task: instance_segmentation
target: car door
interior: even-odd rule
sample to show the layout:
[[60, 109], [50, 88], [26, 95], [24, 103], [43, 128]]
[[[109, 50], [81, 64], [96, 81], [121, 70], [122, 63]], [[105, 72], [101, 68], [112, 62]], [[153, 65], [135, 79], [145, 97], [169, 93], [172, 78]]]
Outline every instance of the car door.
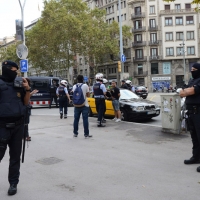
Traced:
[[115, 115], [112, 103], [112, 100], [105, 100], [106, 102], [106, 111], [105, 115], [114, 116]]
[[95, 99], [93, 97], [89, 97], [88, 99], [88, 103], [93, 114], [97, 114], [96, 108]]

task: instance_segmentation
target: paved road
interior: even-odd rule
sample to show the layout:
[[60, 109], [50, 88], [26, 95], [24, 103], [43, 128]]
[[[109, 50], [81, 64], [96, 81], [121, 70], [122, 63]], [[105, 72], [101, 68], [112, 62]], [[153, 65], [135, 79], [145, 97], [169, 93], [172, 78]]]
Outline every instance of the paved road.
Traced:
[[[52, 107], [54, 108], [49, 109], [49, 108], [38, 107], [34, 109], [32, 109], [32, 114], [35, 115], [40, 115], [47, 116], [45, 115], [52, 116], [57, 116], [59, 119], [59, 112], [58, 108]], [[154, 126], [159, 126], [160, 128], [161, 124], [161, 116], [157, 116], [159, 117], [156, 117], [152, 119], [147, 121], [137, 122], [138, 123], [146, 124], [150, 124]], [[69, 107], [68, 110], [68, 116], [69, 116], [73, 117], [74, 115], [74, 109], [73, 107]]]
[[[60, 120], [57, 116], [51, 115], [40, 116], [39, 110], [33, 110], [33, 115], [31, 116], [30, 133], [32, 139], [26, 152], [25, 163], [22, 164], [20, 181], [17, 195], [13, 197], [16, 200], [122, 200], [198, 200], [200, 193], [199, 187], [200, 177], [196, 170], [197, 165], [187, 166], [183, 164], [183, 160], [191, 156], [191, 143], [189, 135], [175, 135], [162, 133], [160, 127], [146, 126], [142, 124], [124, 123], [116, 123], [108, 120], [106, 128], [96, 128], [96, 119], [90, 117], [90, 132], [95, 136], [91, 139], [84, 139], [83, 134], [82, 121], [80, 124], [79, 138], [73, 138], [73, 117], [70, 117], [66, 120]], [[5, 157], [0, 164], [1, 168], [0, 173], [0, 200], [11, 200], [6, 194], [8, 187], [7, 179], [8, 161], [8, 150]]]

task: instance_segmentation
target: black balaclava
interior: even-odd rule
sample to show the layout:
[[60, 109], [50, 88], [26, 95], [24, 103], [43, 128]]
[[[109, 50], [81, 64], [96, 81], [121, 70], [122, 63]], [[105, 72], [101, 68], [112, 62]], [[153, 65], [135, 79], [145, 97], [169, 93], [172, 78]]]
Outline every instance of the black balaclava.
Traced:
[[200, 63], [195, 63], [192, 67], [198, 70], [194, 71], [191, 71], [192, 77], [195, 79], [200, 78]]
[[17, 64], [11, 61], [6, 61], [2, 63], [2, 78], [7, 82], [13, 82], [15, 79], [17, 75], [17, 72], [11, 70], [12, 67], [16, 67], [18, 70], [18, 68]]

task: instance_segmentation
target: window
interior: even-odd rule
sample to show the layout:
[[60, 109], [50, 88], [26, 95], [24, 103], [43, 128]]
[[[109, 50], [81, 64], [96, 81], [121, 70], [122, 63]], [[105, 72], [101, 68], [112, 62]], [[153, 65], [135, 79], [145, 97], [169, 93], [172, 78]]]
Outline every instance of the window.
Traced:
[[177, 56], [182, 55], [183, 55], [184, 51], [183, 53], [183, 47], [177, 47]]
[[180, 10], [181, 9], [181, 5], [179, 4], [175, 4], [175, 10]]
[[142, 22], [138, 20], [134, 22], [134, 25], [135, 29], [138, 29], [142, 27]]
[[187, 54], [190, 55], [194, 55], [195, 53], [195, 47], [187, 47]]
[[183, 23], [183, 17], [176, 17], [176, 25], [182, 25]]
[[166, 32], [165, 36], [165, 40], [168, 41], [172, 41], [173, 39], [173, 33], [171, 32]]
[[126, 20], [126, 14], [124, 14], [124, 20]]
[[82, 65], [82, 58], [79, 58], [79, 64]]
[[141, 7], [135, 7], [135, 13], [136, 15], [141, 14]]
[[126, 1], [124, 1], [124, 8], [126, 8]]
[[169, 47], [167, 48], [166, 49], [166, 56], [173, 56], [174, 54], [174, 48], [173, 47]]
[[127, 73], [129, 72], [128, 67], [129, 66], [124, 66], [124, 72]]
[[158, 67], [158, 63], [151, 63], [151, 74], [159, 74]]
[[153, 42], [157, 41], [157, 34], [155, 33], [151, 33], [150, 36], [150, 40]]
[[150, 14], [154, 14], [155, 12], [155, 6], [150, 6]]
[[191, 4], [185, 4], [185, 9], [191, 9]]
[[193, 16], [186, 16], [186, 24], [194, 24]]
[[170, 10], [170, 5], [165, 5], [165, 10]]
[[83, 70], [80, 70], [80, 75], [82, 75], [83, 74]]
[[85, 76], [87, 76], [87, 69], [85, 69]]
[[151, 53], [150, 51], [152, 57], [158, 56], [157, 55], [158, 49], [156, 48], [152, 48], [150, 49]]
[[141, 43], [142, 41], [142, 35], [140, 34], [136, 34], [138, 35], [134, 35], [134, 41], [137, 43]]
[[183, 32], [176, 32], [176, 40], [183, 40]]
[[144, 84], [145, 86], [144, 82], [144, 78], [138, 78], [138, 84], [143, 86]]
[[153, 28], [157, 27], [156, 26], [156, 20], [154, 19], [150, 19], [149, 24], [150, 22], [150, 27]]
[[191, 40], [194, 39], [194, 31], [187, 31], [187, 40]]
[[165, 26], [169, 26], [173, 25], [172, 18], [172, 17], [168, 18], [165, 18]]
[[141, 74], [143, 74], [143, 65], [142, 64], [138, 64], [138, 72], [139, 76]]
[[137, 49], [135, 52], [136, 59], [137, 58], [143, 58], [143, 50], [141, 49]]

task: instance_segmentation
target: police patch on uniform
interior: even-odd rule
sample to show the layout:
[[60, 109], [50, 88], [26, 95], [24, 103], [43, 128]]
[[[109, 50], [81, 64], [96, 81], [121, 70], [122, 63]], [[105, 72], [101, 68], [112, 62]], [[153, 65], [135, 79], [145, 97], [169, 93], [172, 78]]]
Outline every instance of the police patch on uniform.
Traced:
[[21, 98], [21, 93], [19, 92], [17, 92], [17, 97]]
[[76, 96], [79, 96], [79, 93], [77, 93]]

